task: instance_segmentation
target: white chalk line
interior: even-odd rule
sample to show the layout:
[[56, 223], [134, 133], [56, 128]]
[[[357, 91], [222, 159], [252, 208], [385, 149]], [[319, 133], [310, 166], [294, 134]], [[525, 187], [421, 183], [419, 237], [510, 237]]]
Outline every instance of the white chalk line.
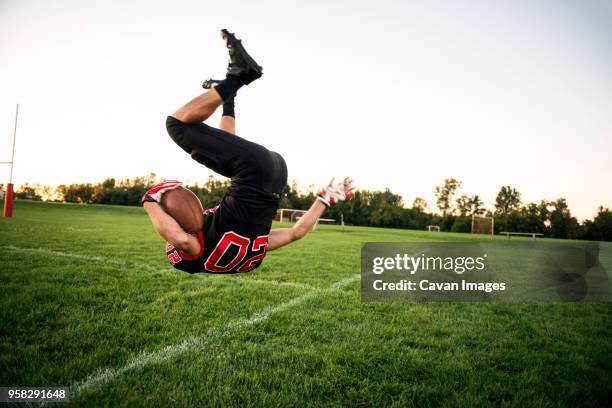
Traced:
[[51, 250], [46, 249], [42, 248], [29, 248], [19, 247], [11, 245], [7, 245], [5, 246], [1, 246], [0, 249], [6, 249], [15, 251], [36, 253], [41, 254], [52, 256], [63, 257], [97, 262], [102, 263], [117, 265], [125, 268], [129, 264], [120, 261], [102, 257], [91, 255], [84, 255]]
[[[90, 255], [85, 255], [52, 250], [41, 248], [31, 248], [19, 247], [12, 245], [0, 246], [0, 249], [4, 249], [23, 252], [36, 253], [45, 255], [76, 259], [87, 261], [92, 261], [104, 264], [116, 265], [126, 269], [132, 267], [152, 272], [164, 272], [169, 269], [157, 268], [150, 265], [140, 263], [126, 262], [98, 256]], [[222, 279], [243, 283], [241, 282], [263, 285], [292, 287], [310, 290], [316, 290], [317, 288], [309, 284], [297, 282], [259, 279], [243, 278], [227, 275]], [[212, 280], [206, 280], [206, 282], [212, 282]], [[207, 278], [211, 278], [209, 275]]]
[[[214, 340], [233, 333], [245, 327], [249, 327], [266, 320], [272, 316], [304, 302], [310, 298], [341, 289], [359, 279], [361, 275], [355, 274], [335, 283], [328, 289], [319, 289], [313, 286], [299, 282], [252, 279], [248, 278], [225, 277], [230, 280], [247, 283], [297, 287], [310, 290], [299, 296], [281, 304], [269, 307], [247, 319], [238, 319], [230, 322], [225, 325], [209, 329], [205, 335], [187, 338], [179, 343], [151, 352], [143, 352], [129, 360], [127, 364], [119, 368], [108, 368], [99, 370], [81, 381], [74, 383], [70, 386], [70, 395], [74, 396], [82, 392], [94, 389], [128, 372], [153, 364], [164, 362], [184, 351], [194, 349], [206, 342]], [[17, 251], [38, 253], [53, 256], [57, 256], [117, 265], [128, 267], [127, 263], [107, 258], [70, 253], [39, 248], [26, 248], [9, 245], [0, 248]], [[133, 266], [151, 270], [158, 270], [146, 265], [132, 264]]]
[[83, 392], [90, 391], [99, 387], [129, 372], [149, 365], [162, 363], [185, 351], [192, 350], [208, 342], [230, 335], [243, 328], [252, 326], [268, 319], [272, 316], [320, 295], [338, 290], [354, 282], [360, 278], [359, 274], [351, 276], [333, 284], [330, 288], [310, 291], [288, 301], [265, 309], [247, 318], [238, 319], [221, 326], [211, 328], [203, 335], [190, 337], [180, 342], [152, 352], [143, 352], [129, 360], [124, 366], [117, 368], [107, 368], [99, 370], [81, 381], [74, 383], [70, 386], [70, 395], [73, 397]]
[[[225, 275], [222, 279], [227, 282], [227, 280], [241, 283], [250, 284], [268, 285], [277, 286], [284, 286], [291, 287], [308, 290], [316, 290], [320, 288], [318, 288], [309, 284], [305, 283], [290, 281], [285, 281], [262, 279], [255, 279], [248, 277], [244, 277], [244, 278], [233, 275]], [[196, 274], [195, 276], [200, 280], [200, 275], [208, 275], [206, 274]], [[201, 280], [202, 279], [206, 279], [211, 277], [210, 276], [202, 276]]]
[[[295, 282], [278, 281], [270, 280], [246, 279], [229, 276], [225, 276], [221, 280], [242, 284], [281, 287], [287, 287], [299, 289], [303, 291], [307, 290], [311, 291], [318, 290], [316, 287], [306, 284]], [[154, 300], [155, 303], [159, 303], [171, 300], [174, 298], [190, 297], [197, 296], [205, 292], [208, 289], [202, 289], [202, 285], [197, 285], [194, 289], [174, 290], [166, 293]], [[213, 281], [207, 281], [205, 282], [213, 283]]]

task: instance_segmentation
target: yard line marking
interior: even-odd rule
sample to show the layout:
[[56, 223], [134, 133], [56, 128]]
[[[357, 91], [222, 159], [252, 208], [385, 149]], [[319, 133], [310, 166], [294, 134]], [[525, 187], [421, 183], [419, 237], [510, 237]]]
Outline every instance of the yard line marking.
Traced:
[[[233, 282], [258, 285], [279, 286], [291, 287], [311, 291], [315, 291], [320, 289], [310, 285], [301, 283], [288, 281], [289, 282], [282, 281], [268, 280], [248, 279], [226, 276], [222, 280], [225, 281], [229, 280]], [[182, 290], [176, 290], [168, 292], [157, 298], [156, 298], [154, 302], [158, 303], [166, 301], [177, 297], [192, 296], [202, 292], [202, 286], [194, 286], [200, 289]], [[222, 281], [205, 281], [212, 283], [220, 282]]]
[[125, 262], [97, 256], [93, 256], [70, 253], [45, 249], [43, 248], [27, 248], [19, 247], [11, 245], [1, 246], [0, 249], [7, 249], [16, 251], [27, 252], [31, 252], [48, 255], [78, 259], [110, 264], [118, 265], [125, 268], [129, 265]]
[[344, 288], [359, 279], [360, 275], [356, 274], [335, 283], [328, 288], [310, 291], [283, 303], [266, 308], [248, 318], [243, 318], [228, 322], [227, 324], [209, 329], [205, 335], [190, 337], [180, 342], [152, 352], [143, 352], [131, 359], [122, 367], [101, 369], [92, 374], [81, 381], [71, 384], [69, 394], [73, 397], [83, 392], [95, 389], [133, 370], [139, 369], [149, 365], [162, 363], [183, 352], [194, 349], [209, 341], [218, 339], [231, 334], [243, 328], [255, 325], [268, 319], [272, 316], [304, 302], [309, 299]]
[[[5, 249], [24, 252], [32, 252], [52, 256], [56, 256], [96, 262], [115, 265], [125, 268], [133, 267], [151, 272], [164, 272], [170, 269], [161, 269], [147, 264], [126, 262], [98, 256], [77, 254], [58, 251], [41, 248], [32, 248], [18, 247], [11, 244], [6, 246], [0, 246], [0, 249]], [[285, 286], [313, 290], [318, 289], [311, 285], [303, 283], [288, 281], [268, 280], [243, 278], [226, 276], [224, 280], [229, 280], [246, 283], [251, 282], [254, 284], [264, 284], [278, 286]]]
[[224, 280], [229, 280], [241, 283], [250, 283], [263, 285], [284, 286], [310, 290], [318, 290], [318, 288], [308, 284], [304, 283], [289, 281], [270, 280], [260, 279], [242, 278], [233, 276], [224, 278]]

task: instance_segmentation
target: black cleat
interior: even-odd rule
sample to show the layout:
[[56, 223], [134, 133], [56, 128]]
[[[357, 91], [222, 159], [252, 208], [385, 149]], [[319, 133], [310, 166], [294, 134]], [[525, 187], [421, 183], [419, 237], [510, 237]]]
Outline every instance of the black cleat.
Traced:
[[243, 46], [240, 40], [236, 38], [234, 34], [227, 31], [227, 29], [221, 29], [221, 35], [228, 49], [230, 58], [227, 74], [237, 76], [243, 78], [247, 84], [261, 77], [263, 73], [262, 68], [247, 52]]
[[202, 87], [205, 89], [211, 89], [220, 83], [223, 80], [209, 79], [207, 80], [206, 80], [202, 83]]

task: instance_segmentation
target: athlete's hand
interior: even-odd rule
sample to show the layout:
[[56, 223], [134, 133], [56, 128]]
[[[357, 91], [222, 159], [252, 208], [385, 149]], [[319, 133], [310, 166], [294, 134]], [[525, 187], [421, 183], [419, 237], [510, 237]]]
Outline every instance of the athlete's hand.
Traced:
[[331, 205], [329, 204], [352, 198], [354, 195], [355, 188], [352, 185], [353, 180], [347, 177], [343, 181], [334, 183], [334, 177], [327, 186], [323, 190], [317, 198], [320, 201], [327, 206]]
[[141, 203], [148, 202], [153, 202], [160, 203], [162, 197], [164, 193], [170, 190], [177, 188], [182, 185], [182, 182], [174, 180], [165, 180], [155, 185], [145, 193], [141, 199]]

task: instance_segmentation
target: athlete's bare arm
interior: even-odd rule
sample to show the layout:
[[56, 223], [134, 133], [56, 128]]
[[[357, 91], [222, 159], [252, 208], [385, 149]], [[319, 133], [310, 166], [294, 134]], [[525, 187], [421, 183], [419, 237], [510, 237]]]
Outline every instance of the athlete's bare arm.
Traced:
[[303, 215], [300, 218], [292, 228], [281, 228], [271, 230], [268, 239], [268, 250], [274, 250], [298, 240], [304, 237], [314, 226], [327, 207], [320, 200], [315, 200], [315, 201], [307, 212]]
[[143, 205], [145, 210], [149, 216], [155, 229], [162, 238], [189, 256], [193, 256], [200, 253], [200, 245], [198, 239], [192, 235], [185, 232], [175, 220], [169, 215], [155, 202], [145, 202]]
[[330, 203], [344, 200], [353, 196], [354, 189], [352, 186], [352, 180], [346, 177], [343, 181], [335, 185], [333, 183], [333, 179], [311, 206], [307, 212], [303, 215], [300, 218], [292, 228], [281, 228], [271, 230], [268, 237], [268, 250], [273, 250], [287, 245], [304, 237], [315, 225], [322, 214]]

